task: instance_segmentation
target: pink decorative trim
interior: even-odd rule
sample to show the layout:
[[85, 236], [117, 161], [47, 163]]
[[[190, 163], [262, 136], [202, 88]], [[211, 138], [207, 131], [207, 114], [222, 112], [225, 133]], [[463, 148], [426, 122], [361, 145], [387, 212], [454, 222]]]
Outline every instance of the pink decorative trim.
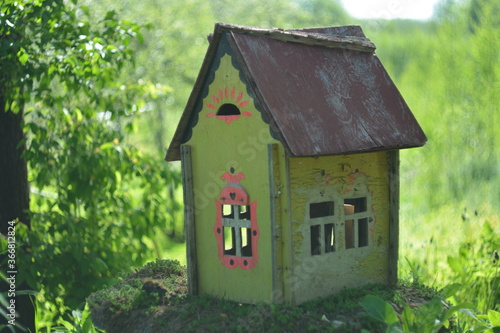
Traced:
[[[255, 267], [258, 261], [258, 241], [260, 234], [257, 221], [257, 200], [249, 204], [249, 196], [245, 189], [240, 183], [241, 180], [245, 179], [245, 175], [241, 172], [234, 173], [234, 169], [232, 172], [225, 172], [221, 178], [229, 183], [222, 188], [219, 200], [215, 198], [216, 210], [216, 222], [213, 229], [216, 239], [218, 247], [218, 257], [221, 261], [221, 264], [231, 269], [235, 269], [236, 267], [240, 267], [245, 270]], [[249, 206], [250, 222], [251, 256], [244, 256], [228, 255], [224, 253], [224, 241], [223, 210], [223, 205], [240, 206]], [[241, 244], [236, 244], [236, 246], [241, 246]]]

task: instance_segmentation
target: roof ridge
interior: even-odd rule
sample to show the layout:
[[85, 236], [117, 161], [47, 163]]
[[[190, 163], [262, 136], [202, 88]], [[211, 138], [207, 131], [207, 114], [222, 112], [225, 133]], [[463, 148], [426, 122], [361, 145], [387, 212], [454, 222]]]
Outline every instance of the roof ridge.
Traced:
[[246, 26], [223, 23], [217, 23], [215, 27], [215, 34], [219, 34], [223, 32], [231, 32], [266, 37], [286, 42], [300, 43], [300, 44], [321, 46], [331, 48], [339, 48], [372, 53], [375, 51], [376, 47], [368, 38], [355, 36], [333, 36], [315, 32], [296, 30], [286, 30], [278, 28], [269, 29], [263, 28]]

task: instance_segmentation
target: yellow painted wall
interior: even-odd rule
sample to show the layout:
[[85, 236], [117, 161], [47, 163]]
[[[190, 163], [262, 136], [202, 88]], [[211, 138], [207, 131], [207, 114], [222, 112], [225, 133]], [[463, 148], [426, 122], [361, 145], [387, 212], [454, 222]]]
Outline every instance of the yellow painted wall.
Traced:
[[[291, 298], [290, 302], [297, 304], [307, 300], [339, 292], [343, 288], [360, 286], [369, 283], [386, 283], [388, 278], [389, 211], [387, 165], [387, 154], [382, 152], [341, 156], [331, 156], [315, 158], [289, 158], [290, 176], [291, 221], [292, 256], [293, 268], [289, 275], [285, 277], [285, 284], [289, 284]], [[334, 214], [331, 218], [336, 223], [338, 248], [335, 252], [311, 256], [309, 203], [334, 200], [335, 206]], [[344, 233], [344, 217], [343, 198], [362, 196], [369, 192], [368, 210], [373, 213], [374, 220], [369, 225], [369, 246], [345, 250]]]
[[[271, 299], [272, 285], [271, 251], [270, 200], [267, 149], [268, 143], [279, 143], [270, 136], [269, 127], [263, 120], [239, 75], [238, 70], [233, 67], [230, 56], [226, 54], [222, 57], [220, 66], [216, 72], [214, 81], [210, 84], [208, 94], [203, 100], [203, 106], [191, 138], [186, 144], [191, 145], [197, 253], [199, 292], [244, 302], [252, 302]], [[240, 182], [249, 193], [250, 202], [258, 201], [257, 208], [257, 220], [260, 232], [258, 248], [258, 264], [253, 268], [245, 270], [239, 267], [231, 269], [222, 265], [218, 257], [217, 241], [213, 231], [216, 220], [216, 206], [215, 199], [219, 198], [220, 191], [227, 183], [220, 178], [225, 172], [229, 172], [232, 167], [237, 172], [241, 172], [247, 177]], [[218, 119], [214, 114], [220, 106], [226, 103], [241, 105], [240, 110], [244, 115], [228, 124], [224, 119]]]

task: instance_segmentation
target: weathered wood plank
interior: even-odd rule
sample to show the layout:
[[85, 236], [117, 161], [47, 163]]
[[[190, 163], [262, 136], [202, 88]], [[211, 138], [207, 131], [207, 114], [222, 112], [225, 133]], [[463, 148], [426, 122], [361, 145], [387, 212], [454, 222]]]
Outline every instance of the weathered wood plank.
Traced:
[[387, 151], [388, 167], [389, 193], [389, 203], [390, 207], [389, 214], [389, 283], [396, 284], [398, 277], [398, 266], [399, 244], [399, 202], [400, 190], [399, 169], [400, 163], [399, 154], [399, 150]]
[[271, 246], [272, 264], [272, 301], [276, 303], [284, 303], [283, 277], [282, 260], [282, 254], [277, 252], [282, 252], [282, 241], [280, 221], [280, 212], [281, 206], [280, 202], [279, 165], [278, 144], [268, 144], [268, 163], [270, 191], [270, 221], [272, 242]]
[[183, 181], [184, 203], [184, 214], [185, 224], [186, 246], [187, 267], [188, 279], [188, 292], [196, 296], [198, 293], [198, 274], [197, 263], [196, 246], [195, 225], [194, 202], [193, 180], [192, 173], [191, 148], [189, 145], [181, 145], [181, 160]]
[[376, 47], [369, 39], [355, 36], [328, 36], [321, 34], [294, 30], [294, 31], [279, 29], [268, 29], [235, 25], [221, 23], [215, 28], [223, 31], [267, 37], [285, 42], [301, 43], [301, 44], [313, 46], [320, 46], [330, 48], [339, 48], [372, 53], [375, 51]]
[[297, 286], [292, 284], [295, 277], [295, 261], [294, 256], [293, 233], [292, 220], [293, 222], [292, 212], [292, 208], [294, 204], [292, 200], [291, 169], [291, 159], [287, 156], [282, 159], [284, 166], [280, 170], [284, 173], [284, 177], [282, 177], [283, 187], [285, 190], [284, 195], [283, 200], [286, 200], [286, 205], [282, 206], [284, 217], [281, 221], [283, 240], [283, 278], [284, 288], [285, 304], [297, 305], [296, 298], [297, 290]]

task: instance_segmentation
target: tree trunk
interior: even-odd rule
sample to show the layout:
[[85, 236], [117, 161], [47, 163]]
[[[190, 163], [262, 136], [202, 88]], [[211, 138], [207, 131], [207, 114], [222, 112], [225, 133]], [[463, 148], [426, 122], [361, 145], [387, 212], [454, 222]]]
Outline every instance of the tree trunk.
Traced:
[[[22, 126], [23, 122], [23, 114], [22, 110], [15, 114], [5, 109], [5, 101], [4, 96], [0, 96], [0, 232], [7, 237], [9, 224], [7, 223], [16, 219], [30, 227], [29, 209], [29, 188], [27, 168], [27, 164], [22, 155], [25, 149], [24, 138], [25, 137]], [[35, 332], [34, 314], [34, 299], [27, 295], [15, 295], [15, 309], [18, 316], [15, 321], [16, 325], [20, 324], [32, 332]], [[6, 255], [0, 255], [0, 262], [2, 262], [2, 273], [11, 276], [6, 271], [18, 271], [18, 266], [13, 269], [5, 264]], [[28, 286], [24, 283], [15, 285], [16, 292], [23, 290], [27, 290]], [[2, 292], [11, 290], [10, 285], [5, 283], [5, 281], [1, 281], [1, 285]], [[16, 247], [22, 242], [17, 236], [15, 241]], [[0, 315], [0, 323], [5, 323], [5, 318]], [[12, 300], [9, 292], [7, 301]]]
[[0, 232], [6, 236], [7, 230], [7, 222], [11, 221], [17, 218], [23, 223], [30, 226], [29, 213], [29, 187], [26, 161], [20, 156], [25, 149], [25, 144], [20, 144], [24, 139], [24, 134], [22, 128], [22, 112], [15, 114], [9, 111], [0, 110], [0, 219], [1, 227]]

